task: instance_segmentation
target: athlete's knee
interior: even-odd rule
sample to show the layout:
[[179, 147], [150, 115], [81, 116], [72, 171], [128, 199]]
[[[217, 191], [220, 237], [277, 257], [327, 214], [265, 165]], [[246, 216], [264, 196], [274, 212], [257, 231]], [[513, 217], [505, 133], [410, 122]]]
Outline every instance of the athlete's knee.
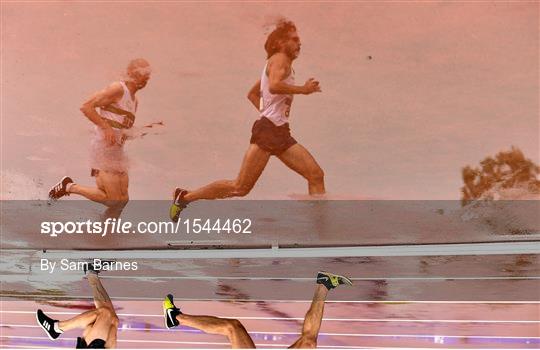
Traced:
[[302, 336], [301, 341], [301, 348], [316, 348], [317, 346], [317, 342], [316, 338], [309, 336]]
[[324, 177], [325, 175], [323, 170], [319, 167], [315, 167], [311, 169], [310, 169], [307, 175], [308, 180], [311, 182], [324, 182]]
[[304, 348], [316, 348], [317, 346], [317, 344], [316, 340], [312, 339], [307, 339], [304, 344]]
[[226, 322], [226, 331], [229, 336], [235, 333], [244, 329], [244, 327], [240, 321], [236, 319], [227, 319]]
[[119, 319], [115, 312], [114, 314], [111, 318], [111, 323], [114, 327], [118, 327], [119, 325]]
[[99, 307], [97, 310], [100, 317], [102, 317], [107, 320], [113, 325], [117, 325], [119, 324], [119, 320], [117, 316], [115, 311], [111, 307], [105, 306], [103, 307]]
[[129, 195], [127, 194], [123, 194], [120, 198], [119, 202], [119, 206], [123, 209], [127, 204], [129, 201]]
[[108, 197], [108, 199], [106, 205], [111, 208], [121, 210], [126, 206], [129, 201], [129, 197], [130, 196], [121, 194], [122, 195], [112, 196]]
[[253, 185], [249, 184], [235, 183], [234, 188], [234, 194], [239, 197], [243, 197], [250, 193], [250, 192], [253, 187]]

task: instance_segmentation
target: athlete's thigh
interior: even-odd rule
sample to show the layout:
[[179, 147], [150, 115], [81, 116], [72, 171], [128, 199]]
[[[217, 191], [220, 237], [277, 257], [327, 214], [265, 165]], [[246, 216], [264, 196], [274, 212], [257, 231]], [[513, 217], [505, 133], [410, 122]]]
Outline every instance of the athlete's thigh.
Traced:
[[84, 334], [84, 338], [87, 343], [88, 344], [94, 340], [97, 339], [107, 340], [109, 336], [110, 331], [112, 324], [111, 319], [102, 315], [98, 315], [95, 322], [94, 322], [89, 330]]
[[99, 188], [107, 194], [110, 199], [118, 199], [122, 197], [124, 193], [127, 194], [127, 190], [129, 179], [126, 173], [122, 173], [110, 172], [100, 170], [96, 178], [96, 183]]
[[127, 172], [123, 172], [125, 173], [118, 174], [119, 187], [124, 198], [128, 196], [129, 181], [129, 177]]
[[250, 144], [249, 148], [245, 154], [238, 176], [237, 180], [240, 185], [252, 187], [255, 183], [261, 174], [265, 167], [271, 155], [269, 152], [265, 151], [255, 144]]
[[319, 165], [315, 159], [306, 148], [301, 145], [297, 143], [289, 148], [277, 157], [283, 162], [283, 163], [296, 172], [305, 177], [311, 172], [321, 169]]

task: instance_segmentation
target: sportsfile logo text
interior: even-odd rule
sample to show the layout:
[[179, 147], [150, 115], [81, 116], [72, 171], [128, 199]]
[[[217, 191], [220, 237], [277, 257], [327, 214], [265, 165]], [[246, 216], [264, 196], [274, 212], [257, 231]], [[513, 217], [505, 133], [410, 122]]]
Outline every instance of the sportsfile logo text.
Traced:
[[252, 220], [247, 218], [223, 219], [200, 219], [200, 218], [180, 220], [176, 222], [140, 222], [133, 224], [132, 222], [114, 218], [108, 218], [104, 221], [78, 221], [54, 222], [46, 221], [41, 223], [41, 234], [45, 234], [51, 237], [56, 237], [66, 234], [95, 234], [104, 237], [109, 234], [127, 234], [131, 233], [168, 234], [182, 233], [191, 234], [205, 233], [209, 234], [213, 233], [222, 234], [251, 234]]
[[51, 237], [56, 237], [62, 234], [96, 234], [103, 237], [109, 234], [148, 233], [175, 233], [179, 230], [180, 220], [176, 223], [170, 222], [140, 222], [135, 225], [132, 222], [114, 218], [108, 218], [104, 221], [93, 221], [89, 220], [85, 221], [50, 222], [46, 221], [41, 223], [41, 234], [47, 234]]

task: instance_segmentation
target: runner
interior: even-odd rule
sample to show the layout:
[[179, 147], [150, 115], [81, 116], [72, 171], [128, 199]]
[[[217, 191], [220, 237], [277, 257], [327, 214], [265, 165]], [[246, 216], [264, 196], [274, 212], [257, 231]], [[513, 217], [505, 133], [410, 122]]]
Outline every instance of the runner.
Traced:
[[289, 128], [289, 116], [294, 94], [310, 94], [321, 91], [319, 82], [312, 78], [308, 80], [301, 86], [294, 85], [294, 72], [292, 64], [299, 54], [301, 45], [295, 24], [290, 21], [281, 21], [267, 39], [265, 45], [267, 56], [267, 62], [263, 70], [261, 77], [249, 91], [248, 98], [260, 113], [260, 118], [254, 123], [249, 147], [246, 153], [238, 175], [235, 180], [220, 180], [198, 189], [192, 191], [176, 188], [173, 195], [173, 203], [170, 210], [171, 220], [177, 221], [181, 211], [190, 202], [202, 199], [215, 199], [247, 195], [252, 189], [272, 155], [276, 156], [291, 169], [303, 176], [308, 182], [309, 195], [321, 195], [325, 193], [324, 178], [323, 171], [311, 154], [292, 137]]
[[[145, 87], [150, 77], [151, 70], [149, 64], [146, 60], [140, 58], [131, 61], [127, 68], [127, 80], [115, 82], [103, 90], [95, 94], [81, 106], [81, 110], [86, 117], [96, 125], [91, 147], [91, 176], [96, 177], [96, 187], [88, 187], [77, 184], [68, 176], [62, 178], [60, 182], [51, 188], [48, 198], [55, 200], [70, 194], [78, 194], [93, 201], [101, 203], [108, 207], [106, 217], [118, 217], [128, 201], [128, 161], [124, 151], [124, 143], [128, 136], [127, 130], [133, 126], [138, 103], [135, 93]], [[96, 108], [100, 109], [98, 114]]]
[[[190, 315], [183, 313], [174, 305], [173, 296], [170, 294], [166, 296], [163, 304], [165, 324], [168, 329], [182, 325], [198, 329], [206, 333], [223, 335], [228, 337], [231, 344], [232, 348], [255, 348], [254, 342], [240, 321], [233, 319], [228, 319], [211, 316], [202, 316]], [[319, 272], [316, 279], [317, 284], [310, 308], [305, 317], [302, 332], [300, 338], [289, 348], [315, 348], [317, 344], [317, 340], [323, 316], [324, 306], [328, 291], [342, 284], [352, 285], [352, 281], [346, 277], [325, 272]]]
[[77, 338], [76, 348], [116, 348], [117, 330], [119, 321], [111, 301], [98, 276], [98, 271], [94, 270], [92, 265], [88, 263], [88, 271], [86, 271], [86, 275], [93, 292], [94, 300], [96, 309], [85, 312], [68, 320], [63, 321], [55, 320], [45, 315], [41, 309], [38, 310], [36, 316], [38, 323], [47, 334], [51, 340], [57, 339], [63, 332], [73, 329], [84, 328], [83, 336]]

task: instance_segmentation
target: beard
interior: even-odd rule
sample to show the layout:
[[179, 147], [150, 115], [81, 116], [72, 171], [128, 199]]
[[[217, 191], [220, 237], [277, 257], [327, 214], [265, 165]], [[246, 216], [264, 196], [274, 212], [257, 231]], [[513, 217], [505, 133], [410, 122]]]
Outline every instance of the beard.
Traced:
[[288, 48], [285, 50], [285, 54], [292, 60], [296, 59], [299, 55], [300, 51], [300, 49], [296, 49]]

